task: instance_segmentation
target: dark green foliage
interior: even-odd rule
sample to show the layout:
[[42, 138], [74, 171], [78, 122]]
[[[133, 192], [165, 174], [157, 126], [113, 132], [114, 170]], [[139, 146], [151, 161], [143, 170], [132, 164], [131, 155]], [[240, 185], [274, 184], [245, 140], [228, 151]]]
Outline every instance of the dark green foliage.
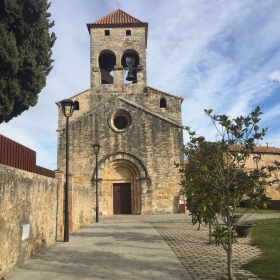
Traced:
[[[186, 194], [187, 198], [187, 207], [191, 214], [193, 224], [199, 223], [200, 224], [207, 224], [212, 222], [215, 216], [219, 211], [219, 197], [221, 194], [214, 186], [221, 183], [219, 176], [215, 176], [218, 162], [222, 160], [222, 152], [218, 144], [204, 141], [203, 138], [195, 138], [193, 134], [190, 142], [186, 146], [184, 150], [185, 154], [188, 156], [188, 164], [179, 169], [183, 179], [181, 182], [182, 188], [182, 192]], [[192, 132], [188, 130], [191, 135]]]
[[0, 123], [6, 122], [19, 115], [31, 106], [35, 106], [37, 102], [39, 93], [46, 84], [46, 77], [52, 69], [51, 49], [53, 46], [56, 38], [54, 33], [49, 34], [49, 30], [55, 23], [49, 21], [50, 13], [46, 13], [50, 5], [46, 0], [1, 0], [0, 3], [0, 90]]

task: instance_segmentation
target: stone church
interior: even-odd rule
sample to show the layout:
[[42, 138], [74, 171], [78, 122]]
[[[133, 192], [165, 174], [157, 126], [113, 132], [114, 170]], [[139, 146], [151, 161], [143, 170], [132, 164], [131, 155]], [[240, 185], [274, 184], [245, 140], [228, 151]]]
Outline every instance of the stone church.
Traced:
[[[142, 22], [119, 9], [87, 25], [90, 37], [90, 71], [91, 75], [90, 88], [70, 98], [78, 105], [69, 120], [69, 172], [75, 183], [95, 190], [96, 186], [95, 161], [96, 160], [92, 145], [97, 142], [100, 146], [97, 165], [98, 171], [99, 211], [101, 215], [128, 214], [149, 214], [178, 212], [179, 208], [178, 196], [180, 189], [180, 177], [173, 162], [183, 164], [183, 155], [181, 151], [183, 144], [183, 133], [181, 111], [182, 98], [167, 93], [147, 86], [146, 52], [148, 33], [148, 23]], [[65, 171], [65, 119], [59, 107], [58, 114], [58, 170]], [[93, 212], [95, 208], [95, 198], [93, 197]]]

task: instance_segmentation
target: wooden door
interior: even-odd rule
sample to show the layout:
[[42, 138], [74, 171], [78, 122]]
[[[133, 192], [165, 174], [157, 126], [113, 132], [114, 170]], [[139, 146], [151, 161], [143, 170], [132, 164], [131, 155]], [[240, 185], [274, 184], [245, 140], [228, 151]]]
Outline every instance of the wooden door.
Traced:
[[131, 184], [129, 183], [116, 183], [114, 184], [113, 185], [113, 213], [116, 214], [131, 214]]

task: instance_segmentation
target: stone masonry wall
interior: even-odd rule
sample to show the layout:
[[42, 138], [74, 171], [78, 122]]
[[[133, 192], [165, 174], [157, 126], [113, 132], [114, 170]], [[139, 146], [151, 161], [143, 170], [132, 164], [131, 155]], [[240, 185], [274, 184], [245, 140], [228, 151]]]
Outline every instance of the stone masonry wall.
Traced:
[[[72, 232], [83, 226], [87, 225], [91, 223], [93, 219], [93, 200], [94, 202], [93, 193], [93, 188], [74, 183], [74, 177], [70, 175], [69, 178], [69, 184], [68, 188], [69, 190], [68, 194], [69, 220], [69, 231]], [[58, 202], [57, 225], [57, 239], [63, 239], [64, 233], [64, 191], [65, 177], [65, 173], [61, 171], [56, 171], [56, 178], [58, 181], [58, 192], [57, 190], [58, 198]]]
[[[91, 147], [93, 143], [98, 142], [101, 146], [98, 156], [99, 160], [111, 154], [124, 152], [135, 156], [142, 161], [148, 172], [150, 180], [149, 188], [143, 188], [142, 199], [142, 207], [143, 213], [177, 212], [178, 208], [179, 176], [174, 166], [174, 162], [182, 163], [182, 154], [180, 149], [183, 145], [182, 128], [174, 123], [159, 117], [140, 108], [125, 102], [119, 99], [114, 99], [98, 108], [92, 113], [88, 113], [70, 123], [70, 172], [74, 177], [74, 181], [88, 187], [92, 186], [92, 182], [95, 166], [95, 156]], [[119, 133], [112, 130], [109, 126], [109, 115], [119, 109], [125, 109], [131, 116], [132, 120], [131, 124], [126, 131]], [[65, 164], [65, 129], [61, 129], [59, 133], [58, 167], [63, 171]]]
[[[109, 106], [112, 101], [118, 97], [123, 98], [150, 110], [166, 118], [168, 118], [177, 122], [180, 123], [182, 122], [181, 113], [181, 99], [168, 95], [167, 95], [162, 92], [157, 90], [153, 90], [148, 87], [146, 93], [133, 92], [133, 88], [134, 84], [130, 84], [131, 88], [127, 93], [120, 92], [114, 93], [111, 92], [104, 95], [99, 94], [95, 94], [91, 96], [88, 95], [89, 91], [85, 91], [70, 98], [74, 101], [78, 101], [80, 105], [80, 111], [74, 111], [72, 115], [69, 120], [71, 123], [73, 120], [80, 119], [81, 116], [89, 112], [89, 108], [90, 106], [93, 113], [101, 107], [105, 107]], [[58, 127], [60, 128], [65, 127], [66, 120], [59, 108]], [[160, 99], [165, 97], [167, 105], [166, 108], [160, 108]]]
[[[95, 111], [94, 115], [88, 114], [76, 121], [70, 122], [70, 171], [80, 183], [89, 184], [94, 172], [95, 164], [95, 156], [91, 147], [93, 143], [99, 142], [101, 146], [98, 157], [100, 159], [109, 154], [117, 152], [127, 152], [136, 155], [146, 164], [153, 169], [164, 169], [165, 161], [164, 163], [163, 158], [173, 170], [173, 161], [180, 162], [182, 155], [180, 149], [182, 145], [182, 128], [174, 126], [163, 119], [160, 119], [150, 114], [132, 106], [125, 106], [132, 116], [132, 123], [130, 128], [125, 132], [121, 133], [117, 133], [111, 130], [108, 126], [108, 115], [118, 107], [114, 104], [109, 108], [101, 108]], [[59, 152], [58, 165], [63, 169], [65, 165], [65, 129], [60, 130], [59, 145], [60, 147]], [[169, 167], [165, 172], [170, 172]], [[120, 109], [122, 106], [122, 102], [120, 102]], [[154, 172], [150, 170], [150, 174]]]
[[[64, 198], [64, 173], [56, 171], [56, 179], [54, 179], [6, 166], [0, 164], [0, 278], [6, 274], [12, 269], [17, 266], [21, 266], [33, 256], [54, 243], [57, 239], [63, 238], [64, 228], [63, 220], [64, 216], [63, 210]], [[70, 176], [69, 185], [69, 227], [70, 231], [74, 231], [79, 228], [92, 222], [93, 216], [93, 189], [73, 183], [74, 178]], [[22, 237], [29, 232], [29, 235], [24, 238]], [[27, 226], [30, 225], [29, 231]]]
[[[109, 85], [109, 91], [113, 91], [117, 92], [124, 91], [123, 75], [123, 71], [121, 61], [122, 56], [125, 51], [131, 49], [136, 51], [139, 55], [139, 64], [143, 70], [137, 72], [138, 83], [132, 86], [139, 88], [137, 91], [143, 92], [144, 87], [146, 87], [146, 36], [145, 27], [132, 27], [134, 28], [93, 28], [90, 30], [91, 46], [91, 88], [92, 92], [98, 93], [106, 91], [107, 86], [101, 85], [100, 71], [98, 58], [102, 50], [109, 50], [115, 53], [116, 59], [116, 64], [114, 72], [114, 85]], [[110, 36], [104, 36], [105, 29], [110, 29]], [[126, 30], [131, 29], [131, 35], [126, 37]]]
[[[0, 164], [0, 278], [14, 267], [19, 266], [23, 264], [34, 255], [41, 251], [55, 242], [56, 234], [57, 198], [57, 180], [21, 170], [6, 166]], [[29, 234], [25, 240], [22, 240], [23, 234], [28, 233], [28, 225], [30, 226]]]
[[[71, 119], [74, 119], [79, 117], [84, 114], [84, 113], [89, 111], [90, 104], [90, 100], [89, 93], [90, 95], [90, 90], [88, 89], [70, 98], [74, 101], [78, 101], [79, 103], [80, 110], [76, 110], [74, 111], [72, 116]], [[65, 126], [66, 122], [66, 118], [62, 113], [59, 102], [60, 102], [59, 100], [56, 104], [58, 105], [58, 112], [59, 118], [58, 116], [59, 123], [58, 127]], [[65, 97], [66, 100], [69, 97]]]
[[92, 187], [85, 187], [77, 184], [73, 184], [73, 203], [72, 201], [73, 209], [72, 224], [71, 231], [75, 231], [77, 229], [81, 227], [89, 224], [92, 223], [94, 214], [93, 213], [93, 206], [95, 203], [94, 195], [94, 191]]
[[[275, 182], [269, 184], [265, 186], [267, 196], [271, 197], [274, 200], [280, 200], [280, 171], [273, 171], [272, 178], [268, 179]], [[261, 153], [261, 158], [258, 164], [259, 169], [262, 166], [272, 165], [274, 161], [280, 161], [280, 154]], [[251, 168], [256, 168], [256, 164], [253, 159], [253, 158], [256, 154], [252, 154], [248, 160], [247, 159], [245, 167], [250, 169]]]

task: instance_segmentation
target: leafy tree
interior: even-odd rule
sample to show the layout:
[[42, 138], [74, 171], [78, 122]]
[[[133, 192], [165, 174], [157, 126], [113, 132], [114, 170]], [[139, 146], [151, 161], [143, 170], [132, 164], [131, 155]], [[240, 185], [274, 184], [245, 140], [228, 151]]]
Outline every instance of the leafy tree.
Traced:
[[49, 34], [49, 30], [55, 23], [48, 20], [51, 14], [46, 12], [50, 6], [47, 0], [1, 0], [0, 3], [0, 67], [0, 123], [6, 122], [19, 115], [31, 106], [35, 106], [37, 102], [39, 93], [46, 84], [46, 77], [52, 69], [51, 48], [53, 47], [56, 38], [54, 33]]
[[[222, 154], [219, 150], [219, 146], [215, 143], [204, 141], [204, 137], [195, 138], [195, 133], [187, 129], [191, 137], [191, 141], [186, 146], [184, 150], [185, 153], [188, 157], [188, 163], [182, 167], [180, 167], [180, 171], [183, 176], [183, 180], [181, 181], [183, 193], [187, 196], [187, 206], [192, 218], [192, 223], [194, 224], [199, 223], [198, 231], [201, 224], [209, 224], [209, 229], [211, 234], [211, 227], [215, 214], [219, 212], [218, 197], [221, 194], [215, 190], [212, 186], [216, 183], [219, 178], [215, 172], [216, 168], [216, 161], [221, 161], [222, 157]], [[212, 239], [209, 233], [209, 242], [211, 243]]]
[[[190, 136], [190, 141], [184, 146], [184, 152], [188, 159], [188, 164], [181, 166], [177, 165], [182, 177], [181, 183], [182, 187], [182, 191], [187, 197], [188, 204], [187, 205], [191, 215], [193, 224], [213, 224], [214, 228], [213, 234], [214, 240], [216, 245], [222, 245], [227, 254], [228, 260], [227, 264], [228, 268], [228, 279], [234, 279], [232, 268], [232, 245], [236, 240], [235, 230], [232, 221], [234, 211], [241, 201], [246, 199], [249, 207], [254, 209], [265, 208], [269, 198], [265, 195], [264, 181], [271, 176], [271, 172], [280, 166], [280, 162], [275, 162], [275, 166], [264, 166], [251, 170], [245, 168], [246, 161], [253, 152], [255, 147], [258, 142], [265, 134], [268, 129], [263, 129], [259, 132], [258, 121], [259, 123], [261, 113], [258, 107], [246, 117], [241, 116], [231, 120], [227, 115], [216, 115], [212, 114], [212, 110], [205, 110], [206, 115], [210, 118], [217, 130], [220, 140], [214, 143], [204, 141], [204, 137], [196, 137], [196, 133], [185, 127]], [[221, 220], [224, 225], [221, 225]]]

